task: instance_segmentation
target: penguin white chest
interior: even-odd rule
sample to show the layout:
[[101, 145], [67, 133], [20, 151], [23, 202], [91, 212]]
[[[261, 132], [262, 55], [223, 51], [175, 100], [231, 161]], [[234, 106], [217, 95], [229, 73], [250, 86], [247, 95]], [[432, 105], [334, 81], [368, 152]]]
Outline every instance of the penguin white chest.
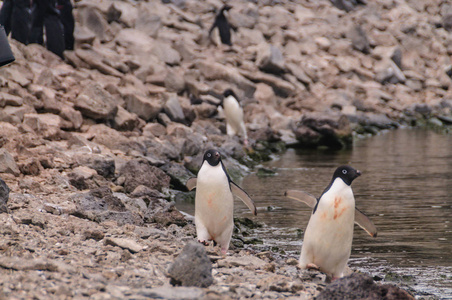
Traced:
[[221, 244], [229, 243], [225, 236], [232, 234], [233, 222], [233, 196], [229, 184], [229, 180], [220, 163], [216, 166], [212, 166], [204, 162], [198, 174], [197, 181], [195, 205], [195, 222], [198, 234], [198, 239], [203, 240], [214, 240]]
[[333, 183], [330, 188], [321, 198], [314, 213], [311, 216], [305, 233], [300, 260], [300, 264], [304, 267], [309, 264], [315, 264], [323, 271], [330, 274], [335, 277], [341, 277], [345, 268], [350, 255], [353, 236], [355, 201], [351, 187], [338, 178]]

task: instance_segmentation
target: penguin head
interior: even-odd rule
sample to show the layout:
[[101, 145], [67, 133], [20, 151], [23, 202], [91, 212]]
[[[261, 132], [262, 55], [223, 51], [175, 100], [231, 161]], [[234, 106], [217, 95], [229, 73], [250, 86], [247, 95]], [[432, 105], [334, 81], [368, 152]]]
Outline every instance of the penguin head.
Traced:
[[222, 14], [226, 11], [230, 11], [228, 10], [232, 9], [232, 6], [231, 6], [227, 4], [226, 4], [220, 9], [220, 13]]
[[333, 175], [333, 181], [337, 178], [341, 178], [347, 185], [351, 185], [354, 179], [355, 179], [361, 175], [361, 172], [349, 166], [345, 165], [337, 168]]
[[231, 89], [226, 89], [223, 93], [224, 98], [229, 97], [227, 96], [232, 96], [237, 99], [237, 97], [233, 90]]
[[203, 158], [203, 161], [207, 161], [211, 166], [217, 166], [221, 161], [221, 157], [220, 153], [216, 150], [212, 149], [210, 149], [206, 151]]

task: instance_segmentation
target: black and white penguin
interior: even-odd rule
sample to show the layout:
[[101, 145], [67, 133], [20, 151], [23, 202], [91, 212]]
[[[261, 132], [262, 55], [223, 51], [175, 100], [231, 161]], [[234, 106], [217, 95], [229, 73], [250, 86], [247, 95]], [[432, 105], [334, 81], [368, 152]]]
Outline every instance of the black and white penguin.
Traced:
[[187, 181], [187, 186], [189, 190], [196, 188], [195, 205], [195, 223], [198, 241], [205, 244], [212, 240], [220, 246], [223, 256], [227, 253], [233, 230], [233, 209], [234, 205], [233, 194], [239, 197], [248, 207], [255, 216], [257, 212], [254, 202], [247, 193], [231, 180], [222, 162], [220, 153], [217, 150], [211, 149], [205, 152], [201, 168], [198, 173], [197, 178], [192, 178]]
[[244, 116], [243, 109], [240, 104], [239, 99], [236, 95], [231, 89], [226, 89], [223, 94], [224, 97], [221, 103], [225, 115], [226, 121], [226, 130], [228, 135], [232, 136], [237, 135], [243, 137], [245, 146], [248, 146], [248, 141], [246, 127], [244, 121]]
[[226, 17], [224, 13], [232, 8], [232, 7], [226, 4], [222, 7], [217, 15], [216, 14], [215, 20], [211, 27], [209, 31], [209, 37], [211, 37], [212, 31], [217, 27], [220, 38], [222, 44], [226, 44], [227, 45], [232, 46], [231, 35], [231, 26]]
[[318, 199], [304, 192], [291, 190], [284, 193], [288, 197], [302, 201], [314, 208], [305, 232], [299, 263], [301, 268], [317, 268], [335, 278], [343, 277], [351, 251], [354, 223], [356, 222], [372, 236], [376, 237], [377, 233], [375, 226], [365, 215], [355, 208], [355, 201], [351, 185], [354, 179], [361, 175], [360, 171], [356, 170], [349, 166], [340, 166], [335, 171], [330, 183]]

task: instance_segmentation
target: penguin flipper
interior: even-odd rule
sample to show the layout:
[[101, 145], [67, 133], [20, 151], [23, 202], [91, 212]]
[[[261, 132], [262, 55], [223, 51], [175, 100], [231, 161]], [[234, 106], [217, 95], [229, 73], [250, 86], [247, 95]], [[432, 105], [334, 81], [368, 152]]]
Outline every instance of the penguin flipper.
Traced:
[[192, 190], [195, 188], [196, 188], [197, 182], [197, 178], [195, 177], [193, 177], [189, 179], [186, 183], [186, 186], [190, 192]]
[[314, 208], [317, 202], [317, 201], [316, 197], [306, 192], [297, 190], [287, 190], [284, 195], [289, 198], [302, 202], [309, 206], [309, 207]]
[[355, 209], [355, 223], [361, 227], [364, 230], [372, 237], [376, 237], [377, 235], [377, 229], [373, 222], [369, 219], [366, 215], [356, 208]]
[[234, 182], [230, 181], [231, 192], [236, 196], [240, 198], [247, 206], [253, 214], [253, 215], [257, 215], [257, 210], [255, 205], [254, 202], [245, 191], [236, 184]]

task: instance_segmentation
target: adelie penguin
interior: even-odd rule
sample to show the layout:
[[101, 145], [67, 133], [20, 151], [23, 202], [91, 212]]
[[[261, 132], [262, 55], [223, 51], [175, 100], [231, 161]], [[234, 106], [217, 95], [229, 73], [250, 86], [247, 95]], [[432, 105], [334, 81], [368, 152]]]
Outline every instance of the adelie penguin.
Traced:
[[248, 147], [248, 141], [246, 128], [244, 120], [244, 114], [243, 109], [240, 104], [239, 99], [236, 95], [231, 89], [224, 90], [223, 97], [224, 97], [221, 103], [225, 115], [226, 121], [226, 130], [228, 135], [232, 136], [236, 135], [241, 136], [244, 140], [244, 145]]
[[247, 193], [231, 180], [222, 162], [220, 153], [216, 150], [210, 149], [204, 153], [202, 165], [197, 177], [189, 179], [186, 184], [189, 190], [196, 188], [195, 203], [195, 223], [198, 241], [204, 244], [207, 244], [212, 241], [220, 246], [223, 256], [227, 253], [232, 235], [234, 225], [233, 218], [233, 214], [234, 202], [233, 195], [238, 196], [248, 207], [255, 216], [257, 212], [254, 202]]
[[222, 7], [218, 13], [215, 18], [215, 20], [211, 27], [209, 31], [209, 38], [211, 38], [212, 33], [215, 28], [219, 29], [218, 30], [219, 36], [222, 44], [226, 44], [227, 45], [232, 46], [231, 35], [231, 26], [227, 19], [225, 15], [225, 12], [230, 10], [232, 7], [226, 4]]
[[334, 279], [343, 276], [350, 256], [353, 237], [353, 231], [355, 222], [373, 237], [376, 237], [377, 231], [375, 226], [370, 219], [361, 212], [355, 208], [355, 200], [351, 186], [354, 179], [361, 175], [361, 172], [349, 166], [340, 166], [335, 171], [330, 183], [318, 199], [307, 193], [300, 191], [292, 190], [286, 191], [285, 195], [290, 198], [304, 202], [314, 208], [306, 229], [304, 236], [299, 263], [301, 268], [315, 268], [329, 275]]

